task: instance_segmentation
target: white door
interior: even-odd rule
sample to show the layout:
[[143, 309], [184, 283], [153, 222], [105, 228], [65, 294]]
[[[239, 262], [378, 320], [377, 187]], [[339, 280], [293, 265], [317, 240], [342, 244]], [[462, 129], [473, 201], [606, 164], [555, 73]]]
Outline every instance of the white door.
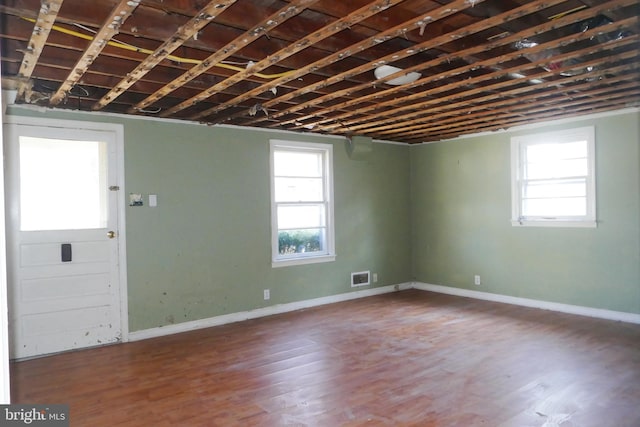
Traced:
[[122, 338], [119, 256], [117, 145], [115, 132], [85, 129], [18, 124], [5, 125], [7, 218], [10, 346], [12, 358], [22, 358], [116, 342]]

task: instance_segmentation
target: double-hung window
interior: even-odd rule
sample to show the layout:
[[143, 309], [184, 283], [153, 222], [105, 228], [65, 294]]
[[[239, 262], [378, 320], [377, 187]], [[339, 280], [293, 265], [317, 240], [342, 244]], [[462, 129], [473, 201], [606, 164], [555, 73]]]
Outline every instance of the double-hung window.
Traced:
[[575, 129], [513, 137], [511, 141], [512, 165], [512, 224], [518, 226], [554, 226], [577, 227], [596, 227], [594, 127], [584, 127]]
[[331, 261], [335, 260], [333, 216], [332, 155], [332, 146], [328, 144], [307, 143], [277, 140], [270, 141], [272, 226], [272, 266], [277, 267], [291, 265]]

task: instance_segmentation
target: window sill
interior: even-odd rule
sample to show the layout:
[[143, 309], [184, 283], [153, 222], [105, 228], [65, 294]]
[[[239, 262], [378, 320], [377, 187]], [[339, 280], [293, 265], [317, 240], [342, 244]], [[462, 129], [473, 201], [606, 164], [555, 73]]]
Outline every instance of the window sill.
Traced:
[[517, 227], [539, 227], [562, 228], [597, 228], [597, 221], [593, 220], [578, 221], [570, 220], [564, 220], [566, 221], [558, 220], [513, 220], [512, 218], [511, 222], [512, 226]]
[[272, 268], [275, 268], [291, 266], [331, 262], [335, 261], [335, 255], [321, 255], [319, 256], [314, 256], [295, 258], [275, 260], [272, 261]]

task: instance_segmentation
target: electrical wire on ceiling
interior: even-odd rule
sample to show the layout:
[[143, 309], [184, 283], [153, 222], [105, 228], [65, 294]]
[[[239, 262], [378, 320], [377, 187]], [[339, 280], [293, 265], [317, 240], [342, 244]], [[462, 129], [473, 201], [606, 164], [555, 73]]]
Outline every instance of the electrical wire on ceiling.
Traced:
[[[119, 41], [115, 41], [109, 40], [107, 45], [117, 48], [151, 55], [155, 52], [152, 50], [143, 48]], [[61, 33], [87, 40], [94, 40], [93, 36], [88, 35], [53, 24], [52, 29]], [[195, 59], [182, 57], [174, 55], [167, 55], [167, 59], [180, 63], [199, 65], [204, 61]], [[220, 62], [212, 65], [215, 67], [227, 69], [240, 72], [246, 69], [232, 64], [240, 64], [236, 62], [230, 63]], [[271, 74], [266, 74], [257, 72], [252, 74], [258, 77], [266, 79], [276, 79], [288, 75], [294, 71], [288, 71], [286, 72]], [[36, 20], [31, 18], [21, 17], [23, 19], [34, 24]], [[94, 32], [93, 31], [79, 24], [75, 24], [86, 31]], [[250, 61], [245, 64], [248, 65], [252, 64], [254, 62]]]

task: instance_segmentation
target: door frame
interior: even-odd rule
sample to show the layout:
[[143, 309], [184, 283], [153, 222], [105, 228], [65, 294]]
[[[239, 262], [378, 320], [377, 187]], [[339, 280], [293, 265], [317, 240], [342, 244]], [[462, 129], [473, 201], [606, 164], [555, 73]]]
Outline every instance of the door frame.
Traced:
[[[6, 265], [7, 256], [6, 251], [6, 244], [4, 182], [4, 174], [0, 174], [0, 225], [0, 260], [4, 261], [0, 263], [0, 376], [2, 379], [0, 382], [0, 404], [11, 404], [10, 381], [10, 371], [9, 362], [10, 358], [9, 343], [8, 308], [8, 285]], [[5, 109], [4, 91], [0, 96], [0, 160], [4, 170], [4, 143], [3, 136]]]
[[22, 125], [49, 128], [56, 128], [69, 131], [78, 130], [85, 130], [111, 132], [115, 134], [116, 152], [116, 173], [119, 189], [117, 193], [118, 204], [117, 209], [118, 237], [117, 241], [118, 249], [118, 273], [120, 298], [121, 342], [128, 342], [129, 338], [127, 277], [126, 234], [126, 217], [124, 159], [124, 128], [123, 124], [93, 122], [61, 119], [40, 118], [17, 116], [5, 116], [4, 125]]

